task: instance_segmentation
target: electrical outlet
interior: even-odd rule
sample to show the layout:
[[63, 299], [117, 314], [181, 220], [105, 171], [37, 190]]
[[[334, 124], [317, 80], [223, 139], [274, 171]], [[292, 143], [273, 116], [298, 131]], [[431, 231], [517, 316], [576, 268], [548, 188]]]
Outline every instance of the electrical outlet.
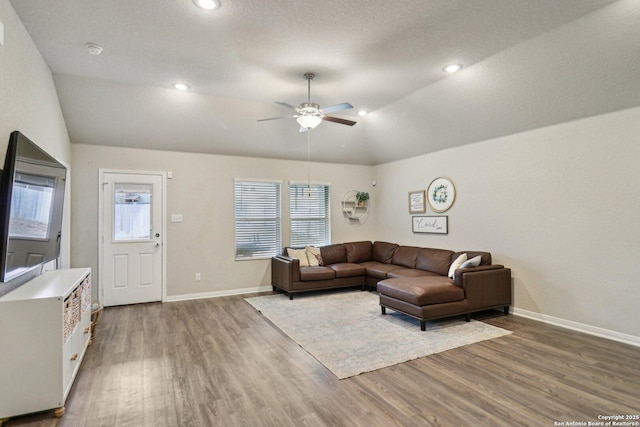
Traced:
[[201, 282], [201, 273], [195, 273], [195, 281], [199, 282], [200, 280]]

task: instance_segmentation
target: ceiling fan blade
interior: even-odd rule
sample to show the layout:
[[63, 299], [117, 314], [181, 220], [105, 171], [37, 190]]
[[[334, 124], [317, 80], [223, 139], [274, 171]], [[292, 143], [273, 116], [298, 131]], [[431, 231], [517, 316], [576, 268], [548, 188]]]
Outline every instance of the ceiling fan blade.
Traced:
[[350, 109], [354, 107], [349, 103], [341, 103], [343, 104], [338, 104], [324, 108], [322, 108], [322, 111], [326, 114], [341, 110]]
[[277, 104], [283, 107], [294, 110], [296, 109], [295, 107], [285, 102], [274, 102]]
[[339, 118], [330, 116], [324, 116], [323, 119], [324, 121], [328, 121], [346, 125], [352, 126], [356, 124], [357, 122], [349, 120]]
[[265, 121], [281, 119], [291, 118], [295, 118], [298, 116], [293, 115], [291, 116], [285, 116], [262, 119], [259, 119], [257, 120], [258, 122]]

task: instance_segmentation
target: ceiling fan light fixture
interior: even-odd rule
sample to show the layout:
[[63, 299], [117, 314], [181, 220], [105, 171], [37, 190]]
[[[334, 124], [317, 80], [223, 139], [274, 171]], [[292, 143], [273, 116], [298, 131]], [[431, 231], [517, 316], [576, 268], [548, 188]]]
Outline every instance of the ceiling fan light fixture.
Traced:
[[357, 114], [359, 115], [357, 116], [363, 117], [367, 115], [368, 113], [368, 111], [364, 110], [359, 110]]
[[315, 77], [315, 73], [305, 73], [304, 76], [307, 81], [307, 101], [295, 107], [285, 102], [277, 102], [277, 104], [291, 110], [295, 110], [295, 115], [280, 117], [276, 117], [258, 120], [259, 122], [277, 119], [295, 118], [300, 126], [299, 132], [303, 132], [314, 128], [324, 121], [332, 122], [344, 125], [353, 126], [357, 122], [327, 115], [327, 114], [339, 111], [354, 108], [351, 104], [347, 102], [334, 105], [321, 109], [319, 104], [311, 101], [311, 87], [310, 82]]
[[203, 9], [208, 10], [214, 10], [220, 8], [221, 5], [220, 0], [193, 0], [196, 5], [197, 6]]
[[297, 122], [303, 127], [307, 129], [313, 129], [319, 125], [322, 121], [322, 117], [321, 116], [313, 115], [304, 115], [297, 118]]

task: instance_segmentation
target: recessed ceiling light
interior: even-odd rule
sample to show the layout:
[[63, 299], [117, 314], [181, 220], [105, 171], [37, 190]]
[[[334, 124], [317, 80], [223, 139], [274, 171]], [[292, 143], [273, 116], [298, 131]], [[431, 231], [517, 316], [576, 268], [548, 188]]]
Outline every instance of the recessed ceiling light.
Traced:
[[89, 43], [85, 45], [85, 46], [88, 52], [89, 53], [93, 55], [99, 55], [102, 53], [103, 49], [102, 47], [96, 44], [90, 43]]
[[176, 83], [173, 85], [175, 89], [182, 91], [185, 91], [189, 89], [190, 87], [189, 85], [182, 83]]
[[366, 116], [368, 113], [368, 111], [364, 110], [359, 110], [357, 114], [362, 117]]
[[207, 10], [214, 10], [220, 8], [221, 5], [220, 0], [193, 0], [196, 5], [201, 8]]
[[443, 69], [444, 72], [450, 73], [454, 73], [458, 71], [462, 68], [462, 65], [460, 64], [452, 64], [445, 66]]

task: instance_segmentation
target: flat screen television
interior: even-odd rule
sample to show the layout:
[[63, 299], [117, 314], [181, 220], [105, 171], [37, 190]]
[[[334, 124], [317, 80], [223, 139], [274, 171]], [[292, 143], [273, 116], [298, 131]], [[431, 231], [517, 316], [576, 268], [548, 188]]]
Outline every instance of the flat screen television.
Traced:
[[39, 267], [48, 262], [58, 258], [60, 254], [60, 243], [62, 232], [62, 217], [67, 168], [18, 131], [11, 133], [0, 184], [0, 282], [8, 282]]

